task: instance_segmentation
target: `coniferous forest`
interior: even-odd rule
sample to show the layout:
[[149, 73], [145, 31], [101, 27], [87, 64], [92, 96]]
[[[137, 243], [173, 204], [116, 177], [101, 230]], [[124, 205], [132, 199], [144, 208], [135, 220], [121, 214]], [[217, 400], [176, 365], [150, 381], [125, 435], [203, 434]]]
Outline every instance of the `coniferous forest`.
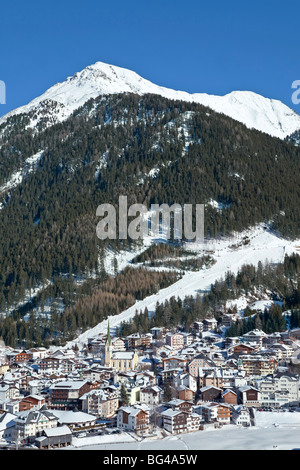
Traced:
[[[300, 256], [297, 254], [285, 257], [284, 263], [263, 265], [259, 263], [257, 267], [245, 264], [235, 276], [230, 272], [225, 273], [224, 277], [213, 284], [210, 291], [202, 296], [200, 294], [195, 297], [186, 296], [184, 300], [174, 297], [162, 304], [156, 304], [155, 314], [150, 317], [147, 310], [137, 313], [131, 322], [124, 322], [119, 330], [120, 336], [142, 331], [147, 332], [150, 328], [167, 326], [175, 329], [179, 326], [184, 332], [190, 332], [193, 322], [203, 320], [207, 318], [216, 318], [221, 326], [223, 313], [233, 314], [237, 312], [235, 308], [226, 307], [226, 302], [245, 296], [251, 301], [258, 293], [263, 294], [267, 292], [274, 302], [270, 307], [262, 312], [252, 309], [248, 306], [244, 310], [243, 318], [236, 321], [225, 332], [225, 336], [240, 336], [254, 329], [262, 329], [266, 334], [300, 327]], [[290, 312], [288, 316], [283, 315], [284, 312]]]
[[[34, 130], [27, 126], [31, 115], [16, 115], [0, 126], [0, 187], [8, 183], [12, 174], [22, 169], [23, 181], [18, 186], [1, 191], [0, 248], [0, 304], [2, 336], [11, 344], [26, 342], [40, 343], [42, 338], [52, 338], [52, 331], [73, 331], [90, 326], [96, 319], [105, 317], [107, 311], [91, 312], [83, 321], [84, 296], [93, 304], [93, 294], [106, 282], [101, 266], [107, 250], [131, 249], [137, 243], [132, 240], [99, 240], [96, 235], [96, 209], [99, 204], [110, 203], [117, 207], [119, 195], [127, 195], [129, 205], [137, 202], [149, 206], [154, 203], [205, 204], [205, 237], [216, 237], [242, 230], [257, 223], [265, 222], [285, 237], [295, 238], [299, 236], [300, 205], [299, 148], [292, 141], [282, 141], [257, 131], [247, 129], [243, 124], [200, 105], [171, 100], [155, 95], [120, 94], [100, 97], [89, 101], [65, 122], [48, 127], [46, 121], [39, 124], [39, 128]], [[59, 325], [54, 301], [52, 307], [55, 326], [47, 324], [36, 328], [30, 304], [24, 307], [26, 296], [38, 286], [48, 288], [50, 297], [63, 293], [64, 309], [68, 312], [75, 308], [76, 319]], [[34, 171], [28, 171], [27, 159], [39, 152], [41, 156], [35, 165]], [[79, 278], [87, 280], [86, 292], [73, 281]], [[210, 204], [211, 199], [223, 205], [220, 211]], [[137, 293], [129, 291], [123, 295], [129, 297]], [[26, 323], [23, 319], [25, 314], [30, 317]]]

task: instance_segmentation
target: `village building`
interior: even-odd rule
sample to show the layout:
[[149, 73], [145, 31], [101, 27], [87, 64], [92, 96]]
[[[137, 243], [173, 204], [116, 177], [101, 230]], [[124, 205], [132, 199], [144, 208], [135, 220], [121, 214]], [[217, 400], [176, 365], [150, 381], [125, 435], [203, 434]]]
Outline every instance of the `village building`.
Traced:
[[105, 387], [107, 388], [94, 389], [84, 394], [80, 398], [82, 405], [82, 411], [103, 418], [109, 418], [114, 416], [119, 407], [119, 397], [118, 390], [114, 387]]
[[211, 403], [203, 404], [201, 407], [202, 418], [203, 418], [205, 422], [215, 422], [219, 424], [219, 425], [223, 425], [230, 424], [232, 414], [232, 410], [229, 405], [220, 403], [210, 402]]
[[68, 426], [64, 425], [58, 427], [46, 429], [42, 431], [40, 436], [35, 438], [34, 443], [39, 449], [48, 449], [65, 447], [71, 445], [73, 437], [72, 432]]
[[233, 406], [232, 407], [232, 414], [231, 419], [232, 423], [238, 426], [241, 426], [246, 427], [251, 426], [251, 418], [249, 408], [248, 408], [243, 405], [235, 405]]
[[170, 332], [166, 334], [165, 338], [166, 344], [172, 348], [173, 349], [181, 349], [184, 347], [185, 343], [184, 339], [184, 335], [180, 333], [170, 333]]
[[126, 406], [128, 407], [122, 407], [118, 409], [117, 416], [117, 427], [125, 431], [131, 431], [135, 432], [139, 435], [144, 435], [148, 434], [149, 430], [149, 410], [144, 407]]
[[136, 351], [119, 351], [113, 352], [113, 346], [112, 341], [110, 335], [109, 326], [108, 324], [108, 329], [107, 338], [105, 346], [104, 366], [111, 368], [118, 372], [123, 371], [135, 370], [138, 363], [138, 356]]
[[56, 382], [49, 387], [50, 396], [49, 399], [49, 405], [51, 405], [51, 408], [62, 409], [71, 408], [78, 405], [80, 397], [91, 389], [91, 386], [87, 380], [67, 380]]
[[37, 434], [45, 429], [57, 427], [58, 423], [58, 420], [56, 416], [46, 409], [46, 407], [44, 407], [39, 410], [31, 410], [20, 413], [14, 419], [14, 426], [12, 429], [12, 437], [15, 442], [23, 443], [28, 442], [32, 442], [33, 439]]
[[299, 380], [295, 376], [291, 376], [287, 374], [277, 374], [273, 375], [270, 375], [261, 379], [256, 381], [256, 387], [260, 390], [261, 398], [261, 406], [266, 407], [279, 408], [285, 406], [299, 406]]
[[256, 388], [250, 385], [242, 387], [241, 386], [238, 390], [238, 396], [239, 402], [248, 407], [260, 407], [261, 405], [261, 392]]
[[171, 408], [166, 410], [161, 413], [162, 418], [163, 428], [167, 431], [172, 434], [177, 434], [196, 431], [200, 429], [201, 420], [201, 416], [196, 413], [177, 410]]
[[162, 402], [161, 401], [162, 394], [162, 390], [159, 386], [155, 385], [151, 386], [149, 386], [145, 388], [141, 388], [140, 393], [140, 402], [149, 405], [157, 405]]

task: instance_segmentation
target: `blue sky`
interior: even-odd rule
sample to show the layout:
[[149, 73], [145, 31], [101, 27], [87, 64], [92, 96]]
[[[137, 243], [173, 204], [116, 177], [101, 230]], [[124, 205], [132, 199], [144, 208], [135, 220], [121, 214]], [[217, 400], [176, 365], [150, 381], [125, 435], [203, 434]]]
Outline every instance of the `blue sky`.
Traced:
[[222, 95], [234, 90], [250, 90], [271, 98], [279, 99], [300, 113], [300, 106], [292, 103], [292, 81], [300, 79], [299, 58], [300, 54], [299, 11], [298, 1], [255, 0], [251, 2], [231, 0], [210, 2], [199, 0], [152, 0], [147, 2], [143, 0], [78, 1], [60, 0], [45, 1], [27, 0], [2, 3], [0, 9], [1, 24], [0, 29], [0, 79], [6, 83], [6, 104], [0, 104], [0, 115], [27, 103], [53, 85], [98, 60], [133, 70], [156, 84], [180, 90]]

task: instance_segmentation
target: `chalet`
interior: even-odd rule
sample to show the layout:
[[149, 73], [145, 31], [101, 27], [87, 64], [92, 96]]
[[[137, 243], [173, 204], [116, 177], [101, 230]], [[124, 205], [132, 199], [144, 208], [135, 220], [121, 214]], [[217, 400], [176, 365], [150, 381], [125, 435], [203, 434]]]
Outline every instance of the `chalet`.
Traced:
[[40, 372], [44, 372], [49, 374], [58, 372], [60, 364], [60, 359], [55, 357], [49, 356], [48, 357], [42, 358], [38, 363], [38, 369]]
[[152, 334], [151, 334], [134, 333], [128, 336], [127, 337], [127, 345], [128, 349], [134, 349], [142, 347], [150, 347], [152, 340]]
[[194, 377], [198, 378], [199, 376], [199, 368], [207, 368], [216, 367], [215, 363], [210, 359], [202, 353], [201, 353], [193, 359], [188, 365], [188, 370], [190, 374]]
[[130, 407], [122, 407], [118, 409], [117, 416], [117, 424], [118, 428], [127, 431], [134, 431], [139, 435], [143, 435], [148, 434], [149, 430], [149, 409], [142, 407], [136, 407], [132, 406]]
[[167, 403], [167, 406], [175, 410], [185, 411], [186, 412], [190, 412], [192, 408], [193, 404], [192, 402], [184, 400], [178, 399], [173, 399]]
[[13, 385], [9, 384], [2, 383], [1, 385], [0, 383], [0, 401], [4, 401], [14, 399], [18, 399], [20, 395], [20, 393], [19, 388]]
[[177, 388], [178, 394], [178, 399], [185, 401], [188, 401], [193, 402], [195, 397], [195, 391], [194, 391], [187, 387], [182, 385], [181, 385]]
[[245, 354], [251, 354], [255, 352], [259, 349], [258, 345], [252, 345], [245, 343], [242, 342], [235, 344], [230, 348], [228, 350], [228, 354], [238, 354], [236, 355]]
[[213, 368], [199, 368], [199, 372], [198, 379], [199, 387], [209, 386], [213, 386], [222, 388], [223, 384], [223, 379], [222, 372], [220, 368], [215, 367]]
[[9, 440], [10, 441], [12, 436], [11, 435], [12, 428], [15, 426], [14, 419], [16, 415], [6, 411], [0, 410], [0, 440], [5, 439]]
[[184, 335], [179, 333], [167, 333], [165, 337], [166, 343], [168, 345], [173, 349], [181, 349], [183, 348], [185, 343], [184, 340]]
[[17, 363], [21, 363], [29, 361], [32, 357], [32, 354], [29, 354], [31, 353], [24, 350], [20, 350], [22, 351], [12, 351], [7, 353], [6, 356], [9, 363], [10, 364]]
[[243, 405], [235, 405], [233, 406], [232, 407], [232, 414], [231, 419], [233, 424], [240, 426], [247, 427], [251, 425], [251, 421], [250, 412], [249, 408], [248, 408]]
[[158, 339], [158, 338], [162, 337], [163, 333], [163, 328], [155, 327], [154, 327], [150, 329], [150, 331], [154, 339]]
[[209, 319], [204, 319], [202, 323], [203, 323], [203, 331], [216, 331], [217, 327], [217, 320], [214, 318], [207, 318]]
[[49, 389], [50, 393], [50, 402], [52, 408], [63, 409], [69, 408], [78, 405], [80, 397], [91, 389], [90, 383], [86, 380], [66, 380], [57, 382], [51, 385]]
[[192, 326], [192, 332], [196, 335], [201, 335], [203, 331], [203, 322], [199, 321], [195, 321]]
[[45, 358], [48, 352], [48, 351], [46, 348], [42, 347], [35, 347], [37, 348], [32, 348], [28, 350], [28, 352], [33, 360], [41, 359]]
[[272, 356], [263, 356], [259, 354], [253, 354], [249, 355], [239, 355], [239, 362], [240, 368], [246, 372], [248, 376], [263, 376], [268, 375], [274, 373], [277, 369], [278, 365], [278, 361]]
[[181, 410], [169, 408], [161, 413], [163, 425], [164, 429], [172, 434], [175, 434], [187, 432], [188, 428], [187, 422], [189, 413]]
[[180, 371], [178, 375], [174, 378], [174, 385], [178, 388], [181, 386], [185, 387], [190, 390], [194, 392], [198, 391], [197, 390], [197, 379], [187, 372], [183, 371]]
[[202, 415], [203, 419], [207, 422], [216, 422], [222, 425], [230, 424], [230, 422], [232, 414], [232, 410], [230, 406], [226, 404], [218, 403], [211, 402], [211, 403], [206, 404], [201, 407], [202, 411]]
[[126, 351], [126, 343], [125, 339], [119, 337], [116, 337], [112, 338], [112, 343], [113, 351]]
[[227, 389], [221, 394], [221, 398], [223, 402], [232, 405], [237, 405], [238, 401], [237, 393], [233, 390], [229, 389]]
[[263, 343], [265, 339], [266, 340], [268, 335], [263, 331], [258, 329], [255, 329], [251, 331], [244, 334], [243, 337], [245, 340], [246, 341], [250, 343], [252, 342], [256, 343], [260, 346], [262, 346]]
[[209, 402], [217, 400], [220, 400], [221, 398], [222, 389], [211, 385], [207, 386], [200, 388], [200, 400], [202, 400], [204, 402]]
[[116, 412], [119, 407], [119, 397], [117, 389], [114, 387], [105, 387], [107, 388], [91, 390], [80, 397], [82, 404], [82, 411], [97, 416], [104, 418], [109, 418], [115, 415]]
[[45, 404], [45, 398], [44, 396], [32, 395], [28, 395], [21, 399], [19, 403], [19, 410], [20, 412], [30, 410], [37, 410], [42, 408]]
[[270, 347], [269, 351], [271, 355], [274, 355], [278, 361], [288, 359], [293, 355], [294, 351], [292, 347], [286, 344], [278, 343], [279, 342], [275, 343]]
[[299, 382], [297, 377], [287, 374], [279, 374], [267, 376], [256, 381], [256, 387], [260, 390], [261, 396], [261, 402], [262, 406], [278, 408], [285, 405], [292, 406], [299, 406]]
[[28, 442], [32, 440], [36, 435], [46, 429], [50, 428], [57, 427], [58, 423], [58, 418], [44, 407], [39, 410], [30, 410], [19, 414], [14, 420], [15, 425], [12, 431], [12, 437], [15, 442]]
[[159, 386], [155, 385], [153, 386], [149, 386], [145, 388], [141, 388], [140, 393], [140, 402], [143, 403], [150, 405], [157, 405], [161, 402], [162, 390]]
[[72, 430], [80, 430], [85, 428], [89, 428], [95, 426], [97, 420], [97, 416], [78, 410], [76, 407], [71, 410], [58, 410], [56, 409], [52, 410], [53, 415], [57, 418], [59, 425], [66, 425]]
[[164, 359], [163, 360], [163, 369], [165, 370], [174, 369], [178, 368], [177, 369], [187, 370], [186, 369], [188, 363], [188, 361], [185, 357], [177, 356], [172, 356]]
[[256, 388], [250, 385], [245, 385], [247, 386], [241, 387], [238, 390], [238, 396], [239, 402], [248, 407], [257, 407], [261, 406], [261, 395], [260, 391]]

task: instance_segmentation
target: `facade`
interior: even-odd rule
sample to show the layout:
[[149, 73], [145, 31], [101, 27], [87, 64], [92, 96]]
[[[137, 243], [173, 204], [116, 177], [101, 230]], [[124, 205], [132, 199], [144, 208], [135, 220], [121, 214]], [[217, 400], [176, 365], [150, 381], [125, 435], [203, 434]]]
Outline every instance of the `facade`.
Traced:
[[167, 406], [171, 407], [172, 409], [177, 410], [188, 412], [190, 412], [192, 408], [193, 404], [192, 402], [175, 398], [167, 403]]
[[161, 413], [161, 414], [163, 422], [163, 428], [172, 434], [176, 434], [180, 433], [187, 432], [187, 427], [188, 412], [186, 412], [170, 408]]
[[166, 340], [166, 344], [173, 348], [174, 349], [181, 349], [184, 347], [185, 343], [184, 339], [184, 335], [177, 333], [171, 334], [173, 333], [167, 333], [165, 338]]
[[216, 400], [220, 400], [221, 398], [222, 389], [214, 386], [206, 386], [201, 388], [200, 389], [200, 396], [202, 401], [205, 401], [210, 402]]
[[161, 413], [162, 419], [163, 428], [172, 434], [177, 434], [196, 431], [200, 429], [201, 420], [201, 416], [196, 413], [169, 408]]
[[44, 429], [41, 434], [41, 436], [37, 437], [34, 442], [36, 446], [40, 449], [48, 449], [57, 447], [58, 448], [67, 446], [72, 444], [72, 433], [68, 426], [64, 425], [54, 428]]
[[175, 377], [174, 382], [175, 386], [179, 389], [179, 387], [185, 387], [191, 390], [195, 393], [196, 392], [198, 387], [197, 380], [196, 378], [187, 372], [183, 371], [185, 372], [181, 372]]
[[188, 363], [188, 360], [184, 357], [176, 356], [172, 356], [163, 359], [163, 369], [166, 370], [177, 369], [181, 369], [185, 370]]
[[263, 331], [258, 329], [255, 329], [251, 331], [244, 334], [243, 337], [247, 342], [252, 342], [257, 343], [261, 347], [264, 341], [267, 337], [267, 334]]
[[181, 386], [177, 388], [178, 392], [178, 399], [185, 401], [188, 401], [193, 402], [195, 397], [195, 392], [187, 387], [185, 386]]
[[207, 318], [209, 319], [204, 319], [202, 323], [203, 323], [203, 331], [215, 331], [217, 328], [217, 320], [214, 318]]
[[2, 401], [18, 399], [20, 396], [19, 388], [13, 385], [5, 384], [1, 384], [0, 387], [0, 401]]
[[269, 376], [256, 382], [256, 384], [260, 391], [261, 395], [261, 405], [267, 407], [273, 407], [278, 408], [284, 406], [299, 406], [299, 382], [297, 378], [293, 376], [285, 375], [280, 376]]
[[133, 407], [123, 407], [119, 408], [117, 415], [117, 426], [119, 429], [136, 432], [139, 435], [146, 435], [149, 431], [149, 410], [143, 408]]
[[114, 416], [119, 407], [119, 399], [117, 390], [107, 389], [96, 389], [86, 393], [80, 398], [82, 402], [82, 410], [87, 413], [104, 418], [109, 418]]
[[57, 427], [58, 423], [58, 418], [45, 408], [40, 410], [32, 411], [25, 412], [14, 419], [15, 425], [12, 431], [12, 437], [15, 442], [24, 442], [34, 437], [39, 433], [46, 429]]
[[240, 387], [238, 390], [238, 397], [240, 402], [246, 406], [251, 407], [257, 407], [261, 406], [261, 395], [260, 391], [256, 388], [252, 386], [248, 386]]
[[200, 387], [213, 386], [222, 388], [223, 384], [223, 377], [222, 372], [220, 368], [215, 367], [213, 368], [199, 368], [198, 377], [199, 388]]
[[257, 354], [258, 355], [252, 354], [254, 355], [243, 355], [239, 356], [239, 360], [240, 364], [242, 370], [246, 371], [248, 376], [265, 376], [274, 373], [277, 369], [278, 365], [278, 361], [272, 356], [268, 357]]
[[251, 419], [250, 415], [249, 408], [246, 407], [242, 405], [232, 406], [232, 415], [231, 419], [233, 424], [240, 426], [247, 427], [251, 425]]
[[40, 396], [36, 395], [31, 395], [24, 397], [19, 403], [19, 410], [20, 412], [33, 409], [38, 409], [42, 408], [45, 404], [45, 397]]
[[209, 422], [216, 422], [222, 425], [230, 424], [232, 414], [232, 410], [230, 406], [225, 404], [211, 402], [211, 403], [206, 404], [201, 407], [202, 415], [204, 421]]
[[127, 351], [119, 351], [113, 352], [113, 346], [109, 331], [109, 327], [108, 326], [107, 342], [106, 340], [105, 349], [104, 366], [106, 367], [113, 368], [116, 372], [125, 371], [135, 370], [138, 363], [138, 356], [135, 350], [134, 352]]
[[64, 409], [73, 405], [77, 405], [78, 401], [82, 395], [90, 390], [90, 386], [87, 380], [66, 380], [64, 381], [60, 381], [55, 383], [49, 388], [50, 392], [50, 399], [51, 407], [59, 409]]
[[212, 368], [216, 367], [215, 363], [206, 356], [204, 354], [200, 354], [188, 363], [188, 370], [190, 374], [194, 377], [198, 378], [199, 376], [199, 370], [205, 368]]
[[195, 335], [201, 335], [203, 331], [203, 322], [197, 321], [196, 321], [193, 323], [192, 330]]
[[157, 405], [161, 402], [162, 390], [159, 386], [155, 385], [154, 386], [150, 386], [145, 388], [141, 388], [140, 393], [140, 402], [149, 405]]
[[229, 404], [233, 405], [237, 405], [238, 401], [237, 393], [235, 391], [227, 389], [222, 394], [222, 398], [223, 402]]
[[13, 351], [6, 354], [7, 359], [10, 365], [11, 364], [16, 363], [20, 363], [27, 362], [33, 356], [28, 352], [23, 350], [21, 351]]

